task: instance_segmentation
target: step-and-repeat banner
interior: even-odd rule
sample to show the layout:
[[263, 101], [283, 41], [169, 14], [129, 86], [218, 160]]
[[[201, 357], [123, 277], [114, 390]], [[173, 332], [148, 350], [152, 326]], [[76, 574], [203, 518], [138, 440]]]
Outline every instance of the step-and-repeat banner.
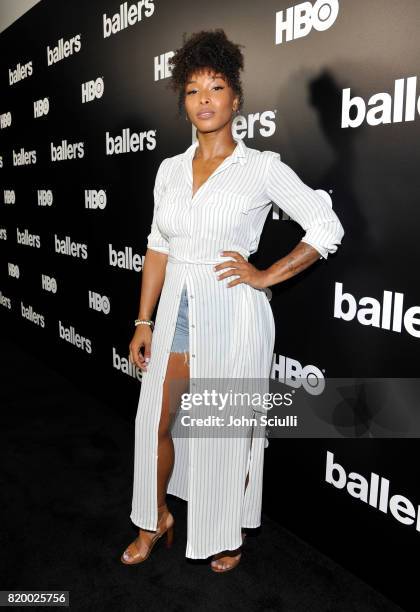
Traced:
[[[248, 147], [274, 151], [333, 206], [346, 232], [338, 252], [267, 292], [277, 325], [271, 378], [316, 396], [316, 384], [338, 377], [374, 377], [391, 381], [386, 394], [393, 407], [383, 425], [384, 436], [372, 434], [375, 419], [362, 385], [358, 397], [342, 395], [343, 410], [336, 409], [331, 421], [336, 435], [271, 439], [265, 454], [264, 511], [400, 603], [415, 590], [415, 566], [406, 561], [420, 541], [417, 439], [409, 439], [397, 418], [402, 393], [395, 379], [417, 376], [420, 335], [420, 294], [417, 281], [420, 176], [418, 71], [420, 4], [407, 0], [320, 0], [298, 3], [287, 0], [252, 2], [142, 0], [138, 2], [111, 0], [71, 1], [43, 0], [0, 35], [0, 320], [3, 332], [94, 393], [115, 405], [133, 423], [142, 375], [127, 359], [139, 303], [141, 274], [152, 217], [154, 180], [161, 159], [183, 152], [195, 137], [191, 124], [178, 115], [176, 97], [169, 87], [169, 59], [182, 44], [182, 34], [222, 27], [230, 39], [243, 45], [245, 109], [233, 122], [233, 137], [244, 139]], [[262, 269], [287, 254], [303, 236], [302, 228], [273, 203], [256, 254], [249, 260]]]

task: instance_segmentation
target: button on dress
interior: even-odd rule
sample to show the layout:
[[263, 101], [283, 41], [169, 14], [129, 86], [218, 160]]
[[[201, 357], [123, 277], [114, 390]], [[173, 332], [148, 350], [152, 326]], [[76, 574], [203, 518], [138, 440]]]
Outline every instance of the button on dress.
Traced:
[[[154, 190], [154, 210], [151, 230], [147, 238], [147, 247], [168, 255], [165, 277], [157, 310], [151, 348], [151, 361], [143, 374], [135, 426], [134, 476], [131, 519], [138, 527], [149, 530], [157, 529], [157, 441], [164, 381], [177, 318], [182, 289], [186, 285], [189, 307], [190, 379], [270, 379], [276, 327], [265, 289], [256, 289], [245, 283], [226, 287], [235, 277], [218, 280], [214, 265], [231, 258], [219, 255], [220, 251], [237, 251], [246, 259], [257, 250], [265, 221], [273, 201], [305, 230], [302, 240], [315, 248], [323, 259], [336, 251], [345, 232], [331, 205], [318, 193], [305, 184], [291, 168], [281, 160], [278, 153], [250, 148], [240, 139], [234, 139], [237, 147], [215, 170], [192, 197], [193, 178], [192, 161], [198, 141], [189, 146], [185, 152], [163, 160], [158, 168]], [[186, 557], [194, 559], [205, 558], [220, 551], [237, 549], [242, 543], [241, 528], [257, 528], [261, 523], [261, 513], [264, 451], [268, 443], [264, 435], [240, 437], [173, 436], [175, 451], [174, 466], [166, 492], [188, 501]], [[249, 481], [245, 491], [245, 479], [249, 471]]]

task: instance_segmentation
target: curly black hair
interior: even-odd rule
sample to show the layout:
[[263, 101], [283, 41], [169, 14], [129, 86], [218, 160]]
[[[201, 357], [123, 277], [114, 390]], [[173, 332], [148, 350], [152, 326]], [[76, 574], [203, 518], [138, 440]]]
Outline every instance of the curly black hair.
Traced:
[[171, 68], [171, 76], [168, 86], [178, 94], [178, 111], [181, 116], [185, 110], [185, 85], [192, 73], [207, 67], [223, 74], [228, 84], [239, 98], [238, 112], [242, 109], [243, 101], [243, 92], [239, 72], [244, 66], [244, 58], [240, 48], [245, 45], [235, 44], [228, 39], [223, 29], [217, 28], [213, 30], [204, 30], [194, 33], [187, 40], [187, 33], [183, 33], [183, 44], [168, 61]]

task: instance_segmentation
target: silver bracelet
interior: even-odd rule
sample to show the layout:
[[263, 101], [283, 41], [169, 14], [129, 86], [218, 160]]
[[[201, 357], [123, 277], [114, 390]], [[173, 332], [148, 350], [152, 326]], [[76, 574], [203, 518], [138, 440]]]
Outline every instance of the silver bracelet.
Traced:
[[141, 324], [146, 324], [150, 326], [153, 332], [154, 326], [154, 322], [151, 320], [140, 319], [136, 319], [134, 323], [136, 327], [137, 326]]

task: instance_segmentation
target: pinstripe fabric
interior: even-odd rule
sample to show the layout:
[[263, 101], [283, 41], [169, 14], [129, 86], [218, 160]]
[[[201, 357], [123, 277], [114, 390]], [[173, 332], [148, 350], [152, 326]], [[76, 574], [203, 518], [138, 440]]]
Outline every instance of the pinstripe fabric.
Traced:
[[[162, 384], [165, 377], [183, 286], [187, 285], [189, 312], [190, 379], [222, 378], [227, 379], [262, 379], [269, 382], [275, 335], [273, 314], [265, 292], [242, 283], [230, 288], [226, 286], [234, 277], [218, 280], [213, 265], [230, 258], [218, 256], [221, 250], [239, 251], [246, 259], [257, 250], [262, 230], [273, 200], [306, 231], [303, 239], [317, 249], [323, 258], [336, 251], [345, 231], [330, 205], [316, 192], [304, 184], [292, 170], [281, 161], [278, 153], [248, 148], [243, 141], [235, 139], [237, 146], [192, 197], [192, 162], [197, 140], [183, 153], [162, 161], [157, 172], [154, 193], [155, 203], [152, 224], [147, 247], [168, 254], [167, 269], [156, 315], [148, 372], [144, 372], [135, 424], [134, 480], [131, 519], [139, 527], [153, 531], [157, 525], [157, 434], [162, 402]], [[175, 461], [167, 492], [188, 501], [188, 514], [186, 556], [190, 558], [204, 558], [226, 549], [234, 549], [242, 545], [241, 527], [258, 527], [261, 523], [262, 484], [265, 437], [253, 436], [251, 448], [249, 435], [236, 438], [174, 437]], [[249, 468], [249, 482], [244, 494], [246, 473]], [[178, 426], [179, 412], [174, 427]]]

